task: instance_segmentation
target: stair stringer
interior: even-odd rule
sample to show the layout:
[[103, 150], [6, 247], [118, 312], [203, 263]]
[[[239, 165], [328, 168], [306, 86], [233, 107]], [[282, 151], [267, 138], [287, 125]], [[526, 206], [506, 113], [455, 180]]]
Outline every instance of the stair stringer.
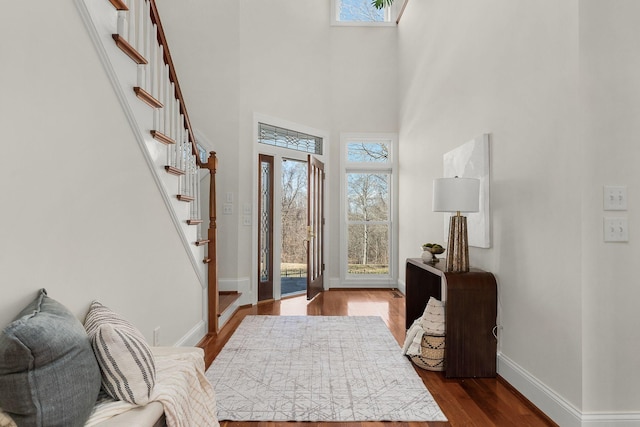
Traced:
[[203, 261], [205, 257], [205, 247], [193, 244], [199, 239], [198, 232], [199, 226], [189, 225], [185, 221], [190, 218], [189, 204], [176, 199], [178, 188], [178, 178], [167, 173], [165, 169], [167, 155], [165, 145], [153, 139], [149, 131], [153, 129], [153, 109], [138, 99], [133, 90], [137, 82], [137, 65], [117, 47], [111, 35], [116, 33], [117, 23], [117, 12], [108, 1], [86, 0], [74, 0], [95, 47], [104, 69], [110, 81], [133, 133], [169, 213], [197, 277], [203, 289], [203, 295], [206, 299], [207, 285], [206, 265]]

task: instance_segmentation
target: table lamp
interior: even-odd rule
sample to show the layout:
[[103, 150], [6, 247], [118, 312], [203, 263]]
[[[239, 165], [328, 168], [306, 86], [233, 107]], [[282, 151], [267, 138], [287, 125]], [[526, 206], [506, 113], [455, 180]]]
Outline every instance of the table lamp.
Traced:
[[457, 212], [450, 219], [446, 261], [446, 269], [450, 272], [469, 272], [469, 266], [467, 224], [466, 217], [461, 215], [461, 212], [479, 212], [479, 195], [480, 179], [453, 177], [455, 178], [441, 178], [433, 180], [433, 212]]

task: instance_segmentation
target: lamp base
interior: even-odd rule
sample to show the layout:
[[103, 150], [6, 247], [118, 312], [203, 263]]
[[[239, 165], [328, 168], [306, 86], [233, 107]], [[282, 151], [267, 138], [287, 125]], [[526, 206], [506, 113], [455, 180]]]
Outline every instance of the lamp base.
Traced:
[[468, 243], [467, 230], [467, 218], [458, 214], [450, 218], [450, 222], [446, 264], [447, 271], [452, 272], [469, 272], [469, 266]]

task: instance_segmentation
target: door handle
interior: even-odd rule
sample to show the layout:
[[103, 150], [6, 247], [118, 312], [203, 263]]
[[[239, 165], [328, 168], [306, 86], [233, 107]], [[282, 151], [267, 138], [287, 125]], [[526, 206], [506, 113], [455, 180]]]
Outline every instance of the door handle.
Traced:
[[307, 228], [307, 236], [305, 240], [306, 241], [310, 241], [317, 236], [312, 232], [312, 228], [313, 227], [309, 226]]

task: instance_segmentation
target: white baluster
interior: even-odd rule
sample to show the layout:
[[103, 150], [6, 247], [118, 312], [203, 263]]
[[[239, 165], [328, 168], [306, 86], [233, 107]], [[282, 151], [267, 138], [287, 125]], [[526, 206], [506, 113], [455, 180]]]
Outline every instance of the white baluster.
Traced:
[[149, 92], [157, 99], [159, 99], [157, 91], [156, 78], [156, 69], [157, 63], [158, 47], [157, 43], [154, 43], [156, 31], [156, 26], [150, 23], [149, 28], [149, 65], [148, 72], [149, 88]]
[[180, 130], [182, 126], [180, 122], [180, 107], [179, 102], [176, 98], [174, 101], [174, 117], [173, 121], [174, 125], [174, 138], [177, 140], [179, 136]]
[[137, 5], [136, 9], [137, 13], [136, 20], [136, 43], [135, 47], [138, 52], [144, 55], [144, 20], [146, 19], [145, 14], [145, 0], [137, 0]]
[[[171, 106], [170, 115], [171, 130], [170, 131], [171, 138], [176, 139], [177, 139], [177, 131], [176, 127], [177, 125], [176, 112], [176, 108], [175, 99], [172, 94], [172, 96], [170, 102]], [[172, 91], [173, 89], [173, 84], [172, 86]]]
[[143, 46], [143, 54], [145, 58], [149, 59], [150, 51], [150, 31], [152, 23], [151, 20], [151, 16], [150, 3], [146, 0], [143, 3], [143, 24], [142, 28]]
[[146, 80], [145, 76], [146, 72], [146, 65], [144, 64], [138, 64], [137, 67], [137, 86], [142, 88], [146, 90]]
[[129, 16], [127, 22], [128, 22], [127, 31], [127, 36], [126, 40], [130, 43], [129, 44], [135, 47], [135, 33], [136, 11], [136, 2], [137, 1], [133, 0], [129, 6]]
[[[196, 197], [194, 202], [195, 218], [200, 219], [201, 215], [200, 214], [200, 202], [201, 198], [200, 193], [200, 180], [199, 167], [196, 166], [195, 177], [195, 197]], [[200, 228], [200, 225], [197, 226]]]
[[185, 140], [184, 138], [181, 142], [180, 148], [179, 157], [177, 160], [179, 165], [180, 170], [185, 170], [185, 153], [184, 149], [185, 145]]
[[185, 165], [184, 167], [185, 173], [184, 178], [185, 176], [185, 182], [184, 180], [185, 185], [183, 189], [184, 193], [188, 196], [190, 195], [189, 190], [190, 184], [189, 186], [190, 178], [190, 172], [188, 163], [186, 161], [188, 159], [185, 159]]
[[[181, 141], [184, 139], [185, 133], [183, 122], [183, 120], [180, 120], [179, 123], [178, 135], [177, 136], [176, 141]], [[182, 119], [182, 116], [181, 117]]]
[[193, 191], [194, 185], [193, 178], [195, 174], [195, 169], [194, 165], [195, 159], [192, 153], [189, 157], [189, 194], [191, 197], [195, 197], [195, 192]]
[[164, 116], [163, 120], [164, 124], [164, 134], [169, 136], [170, 130], [170, 124], [169, 119], [170, 121], [169, 110], [169, 102], [171, 95], [170, 89], [169, 72], [168, 66], [164, 65], [163, 67], [164, 71], [163, 81], [164, 87], [164, 99], [163, 103], [164, 107]]
[[[160, 46], [157, 66], [156, 72], [157, 76], [156, 80], [158, 87], [158, 94], [160, 102], [165, 103], [165, 97], [164, 74], [164, 61], [163, 57], [164, 55], [164, 51], [162, 46]], [[164, 135], [165, 131], [164, 116], [164, 111], [159, 111], [159, 129]]]
[[127, 40], [128, 36], [128, 16], [129, 12], [125, 10], [119, 10], [117, 16], [117, 34], [121, 37]]

